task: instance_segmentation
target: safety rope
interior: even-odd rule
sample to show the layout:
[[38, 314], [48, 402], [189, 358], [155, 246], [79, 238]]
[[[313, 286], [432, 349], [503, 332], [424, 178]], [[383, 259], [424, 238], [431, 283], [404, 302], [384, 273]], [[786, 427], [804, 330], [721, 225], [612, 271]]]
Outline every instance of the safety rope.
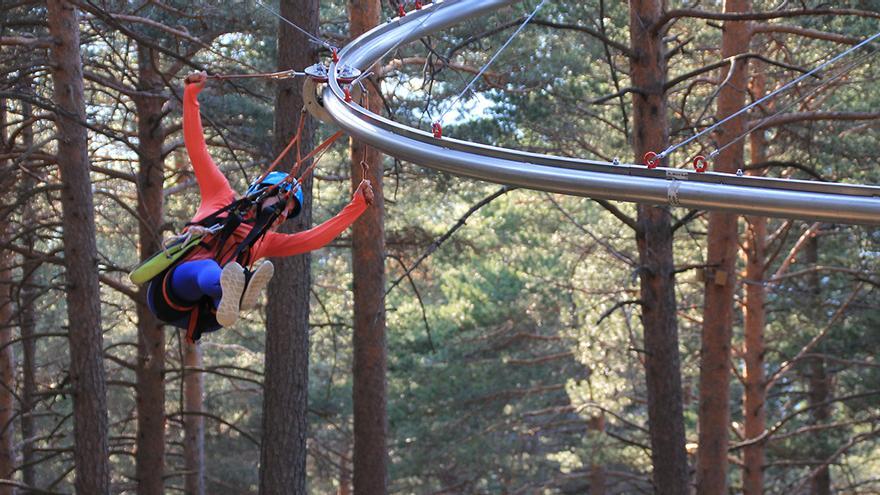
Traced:
[[305, 113], [304, 109], [301, 113], [296, 133], [290, 141], [271, 164], [255, 182], [258, 183], [265, 179], [277, 166], [292, 148], [295, 144], [297, 148], [297, 162], [299, 159], [300, 139], [305, 123]]
[[826, 87], [850, 72], [856, 67], [862, 64], [868, 58], [876, 53], [872, 51], [861, 54], [857, 59], [847, 66], [843, 68], [831, 77], [825, 80], [810, 91], [787, 104], [772, 114], [764, 118], [755, 125], [723, 145], [718, 147], [709, 154], [709, 159], [714, 159], [722, 151], [728, 147], [740, 141], [756, 130], [760, 130], [763, 125], [782, 113], [785, 112], [797, 104], [810, 98]]
[[537, 14], [548, 0], [542, 0], [524, 21], [520, 25], [508, 39], [493, 55], [489, 60], [477, 73], [460, 93], [434, 123], [432, 126], [432, 130], [436, 138], [438, 133], [442, 136], [442, 125], [445, 117], [472, 88], [476, 81], [480, 79], [500, 55], [525, 28]]
[[289, 78], [306, 76], [306, 72], [300, 72], [293, 70], [287, 70], [283, 71], [262, 73], [234, 74], [216, 74], [207, 76], [208, 79], [223, 80], [260, 78], [277, 79], [287, 79]]
[[676, 150], [690, 143], [711, 132], [733, 119], [745, 113], [767, 101], [788, 90], [807, 78], [815, 76], [819, 71], [867, 45], [880, 37], [880, 32], [875, 34], [824, 62], [818, 66], [796, 78], [770, 93], [735, 112], [687, 139], [676, 144], [670, 146], [658, 154], [653, 154], [653, 158], [658, 162]]
[[[318, 146], [311, 150], [305, 157], [300, 160], [292, 167], [288, 177], [290, 180], [294, 179], [303, 163], [308, 161], [320, 153], [322, 154], [339, 138], [344, 135], [344, 131], [338, 131]], [[317, 160], [315, 160], [307, 170], [314, 169]], [[305, 175], [306, 171], [304, 171], [303, 176]]]
[[334, 52], [337, 52], [338, 48], [326, 41], [308, 32], [308, 31], [294, 23], [277, 12], [271, 9], [259, 0], [256, 0], [256, 4], [264, 9], [280, 20], [286, 23], [306, 36], [313, 42], [329, 49]]

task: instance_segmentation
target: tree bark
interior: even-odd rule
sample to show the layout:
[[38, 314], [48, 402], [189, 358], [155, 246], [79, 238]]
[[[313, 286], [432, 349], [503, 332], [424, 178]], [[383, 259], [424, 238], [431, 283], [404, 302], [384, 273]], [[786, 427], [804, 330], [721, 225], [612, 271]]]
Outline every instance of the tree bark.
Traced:
[[58, 150], [57, 161], [61, 175], [63, 236], [70, 357], [70, 381], [73, 392], [74, 458], [76, 469], [75, 489], [80, 495], [108, 494], [110, 473], [109, 460], [106, 378], [102, 352], [101, 308], [95, 228], [94, 206], [90, 179], [86, 128], [79, 123], [86, 121], [79, 29], [76, 9], [71, 3], [61, 0], [48, 0], [48, 25], [53, 41], [50, 57], [54, 86], [54, 102], [60, 110], [56, 118]]
[[[589, 482], [589, 495], [605, 495], [606, 491], [607, 477], [605, 468], [603, 464], [595, 463], [591, 463], [590, 467]], [[605, 419], [604, 415], [598, 415], [591, 418], [589, 422], [589, 428], [594, 431], [597, 436], [605, 434]]]
[[[197, 414], [185, 414], [184, 419], [184, 469], [187, 473], [185, 477], [185, 495], [204, 495], [205, 491], [204, 474], [204, 417]], [[184, 347], [184, 379], [184, 410], [188, 413], [203, 413], [204, 376], [202, 372], [190, 370], [202, 368], [202, 357], [200, 345], [190, 343], [181, 338], [181, 343]]]
[[[353, 487], [357, 495], [380, 495], [388, 492], [388, 454], [386, 448], [388, 424], [385, 375], [387, 367], [387, 352], [385, 338], [385, 207], [382, 195], [382, 155], [376, 150], [352, 139], [351, 146], [351, 168], [352, 188], [357, 187], [363, 177], [361, 160], [371, 166], [366, 178], [372, 181], [376, 199], [356, 223], [352, 231], [352, 266], [354, 286], [354, 378], [353, 392], [354, 420]], [[351, 37], [356, 37], [378, 25], [381, 6], [379, 0], [353, 0], [348, 2]], [[369, 81], [366, 106], [377, 113], [382, 107], [378, 86]]]
[[[35, 307], [38, 295], [35, 285], [36, 281], [35, 275], [40, 263], [32, 253], [24, 254], [21, 282], [18, 299], [22, 353], [21, 419], [20, 424], [22, 440], [21, 449], [22, 480], [26, 486], [35, 486], [36, 480], [34, 464], [34, 451], [35, 425], [33, 411], [37, 390], [35, 374]], [[35, 206], [29, 200], [25, 205], [22, 221], [24, 225], [36, 225], [37, 219]], [[21, 183], [21, 197], [30, 199], [35, 180], [28, 174], [24, 174]], [[30, 149], [33, 145], [33, 127], [28, 123], [22, 133], [23, 148]], [[36, 236], [30, 231], [23, 236], [24, 245], [31, 251], [35, 245]], [[22, 101], [22, 118], [26, 121], [32, 117], [32, 106]], [[24, 167], [29, 166], [26, 161]]]
[[[727, 492], [727, 462], [729, 441], [730, 409], [729, 385], [731, 361], [731, 342], [736, 281], [735, 265], [738, 241], [737, 216], [733, 214], [712, 212], [709, 216], [707, 256], [708, 272], [705, 283], [705, 295], [700, 363], [699, 436], [698, 442], [697, 491], [702, 494], [723, 494]], [[717, 115], [718, 119], [726, 118], [743, 106], [747, 89], [748, 59], [737, 60], [719, 93]], [[725, 22], [722, 38], [722, 58], [748, 52], [750, 28], [747, 22]], [[744, 168], [742, 140], [721, 151], [715, 162], [714, 171], [729, 173]], [[736, 117], [721, 127], [719, 142], [723, 145], [742, 134], [745, 123], [744, 117]], [[750, 0], [726, 0], [723, 7], [726, 13], [745, 12], [750, 9]], [[722, 74], [722, 79], [729, 74]]]
[[[260, 492], [264, 494], [306, 494], [307, 423], [309, 347], [309, 319], [311, 276], [310, 254], [274, 260], [276, 273], [268, 289], [267, 326], [265, 360], [265, 379], [260, 474]], [[275, 148], [280, 152], [296, 133], [299, 116], [303, 110], [302, 79], [280, 81], [275, 110]], [[280, 70], [294, 69], [301, 70], [319, 60], [316, 48], [304, 35], [284, 23], [279, 23], [278, 40], [278, 66]], [[281, 15], [310, 32], [317, 33], [319, 26], [319, 5], [317, 0], [281, 0]], [[310, 229], [312, 221], [312, 182], [309, 178], [302, 186], [304, 201], [300, 215], [285, 227], [288, 232]], [[300, 140], [304, 149], [310, 149], [314, 139], [314, 123], [308, 115]], [[293, 162], [289, 158], [279, 165], [279, 170], [289, 170]]]
[[[164, 325], [148, 310], [146, 286], [138, 289], [137, 311], [138, 323], [138, 358], [136, 371], [137, 387], [137, 404], [136, 477], [139, 495], [161, 495], [164, 491], [165, 425], [165, 348]], [[139, 96], [134, 98], [138, 119], [138, 144], [139, 168], [137, 176], [138, 194], [138, 226], [140, 245], [140, 260], [146, 260], [161, 248], [161, 231], [164, 220], [163, 195], [164, 171], [163, 145], [165, 134], [162, 124], [164, 97]], [[156, 68], [159, 62], [153, 50], [138, 44], [138, 90], [146, 92], [161, 93], [163, 82]]]
[[[669, 207], [639, 205], [636, 237], [640, 256], [640, 288], [644, 337], [649, 426], [651, 440], [654, 488], [657, 494], [679, 495], [688, 492], [688, 467], [685, 445], [681, 378], [677, 326], [671, 219]], [[643, 89], [644, 94], [634, 94], [634, 121], [633, 148], [639, 163], [646, 152], [665, 149], [668, 143], [668, 121], [666, 97], [663, 90], [667, 76], [667, 67], [661, 34], [652, 32], [650, 28], [660, 17], [666, 3], [661, 0], [633, 0], [630, 4], [630, 28], [632, 49], [638, 55], [630, 61], [633, 85]]]
[[[15, 261], [12, 251], [4, 249], [0, 251], [0, 344], [3, 348], [0, 352], [0, 408], [0, 477], [12, 480], [16, 464], [14, 442], [15, 397], [13, 393], [15, 389], [15, 365], [12, 345], [14, 308], [12, 271]], [[0, 151], [7, 152], [7, 103], [5, 99], [0, 99]], [[12, 239], [13, 233], [8, 211], [4, 211], [7, 217], [3, 219], [3, 226], [0, 232], [0, 241], [4, 245]], [[0, 190], [8, 196], [13, 196], [13, 181], [4, 177]], [[0, 486], [0, 495], [13, 495], [14, 489], [10, 486]], [[4, 159], [0, 164], [6, 165]]]
[[[831, 397], [831, 379], [827, 372], [824, 359], [820, 356], [810, 358], [807, 363], [808, 383], [808, 402], [812, 409], [812, 425], [820, 425], [828, 423], [831, 416], [831, 406], [827, 402]], [[832, 494], [831, 485], [831, 477], [828, 465], [821, 467], [810, 482], [810, 495], [828, 495]], [[822, 293], [819, 272], [813, 272], [807, 276], [807, 282], [810, 295], [809, 299], [816, 310], [814, 314], [818, 316], [823, 303]], [[818, 238], [814, 232], [807, 241], [804, 248], [804, 261], [809, 266], [817, 266], [819, 259], [819, 245]], [[824, 446], [823, 438], [824, 432], [818, 432], [816, 446], [811, 449], [814, 458], [825, 459], [832, 454]]]
[[[353, 381], [354, 440], [353, 453], [353, 492], [359, 495], [378, 495], [387, 493], [388, 479], [386, 384], [387, 359], [384, 298], [385, 284], [384, 260], [385, 256], [384, 205], [382, 181], [383, 173], [382, 156], [378, 151], [352, 139], [351, 146], [351, 168], [352, 188], [356, 187], [364, 176], [360, 163], [365, 161], [370, 167], [366, 178], [371, 179], [376, 200], [353, 226], [352, 240], [353, 288], [354, 292]], [[379, 0], [349, 0], [350, 36], [355, 37], [371, 29], [379, 23], [381, 7]], [[377, 85], [371, 80], [368, 85], [366, 106], [374, 111], [381, 111], [382, 103]]]
[[[765, 288], [768, 226], [766, 217], [747, 216], [747, 227], [744, 251], [746, 259], [745, 288], [743, 307], [744, 333], [744, 358], [745, 368], [743, 413], [745, 434], [746, 439], [752, 439], [761, 435], [766, 427], [766, 396], [764, 362], [765, 347], [764, 340], [764, 331], [766, 324], [766, 312], [765, 308], [766, 292]], [[759, 442], [746, 446], [743, 450], [743, 495], [761, 495], [764, 491], [765, 443]], [[766, 140], [762, 132], [751, 134], [750, 159], [751, 163], [763, 163], [766, 159]], [[756, 68], [753, 80], [752, 94], [759, 98], [765, 92], [765, 77], [763, 71]], [[759, 171], [753, 171], [753, 175], [761, 175]]]
[[[15, 397], [12, 391], [15, 390], [15, 367], [13, 347], [10, 343], [13, 337], [13, 323], [14, 307], [12, 293], [13, 282], [11, 268], [15, 261], [11, 251], [3, 249], [0, 258], [0, 325], [0, 346], [4, 346], [0, 353], [0, 404], [0, 459], [0, 477], [7, 479], [12, 479], [15, 471], [16, 463], [14, 440]], [[0, 486], [0, 495], [11, 495], [16, 491], [10, 486]], [[5, 226], [2, 242], [7, 242], [11, 233], [9, 228]]]

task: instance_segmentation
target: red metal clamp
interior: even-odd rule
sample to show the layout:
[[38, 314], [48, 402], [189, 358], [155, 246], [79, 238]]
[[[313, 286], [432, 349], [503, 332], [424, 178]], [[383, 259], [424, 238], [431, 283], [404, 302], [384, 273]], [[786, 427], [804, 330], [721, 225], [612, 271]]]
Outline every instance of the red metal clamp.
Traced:
[[701, 173], [705, 173], [708, 168], [708, 163], [706, 158], [702, 154], [695, 157], [693, 162], [696, 172]]
[[660, 160], [656, 152], [648, 151], [644, 156], [644, 163], [649, 169], [653, 169], [659, 166]]
[[347, 88], [344, 88], [345, 102], [352, 102], [352, 96], [349, 88], [345, 87]]
[[442, 127], [440, 122], [434, 122], [431, 127], [432, 129], [433, 134], [435, 138], [440, 139], [442, 138]]
[[332, 54], [332, 59], [334, 63], [338, 63], [339, 59], [338, 52], [337, 48], [332, 48], [331, 52]]
[[406, 12], [404, 4], [402, 2], [398, 4], [398, 13], [399, 17], [404, 17], [406, 14]]
[[415, 9], [417, 10], [422, 9], [423, 5], [422, 1], [420, 0], [416, 0], [415, 3]]

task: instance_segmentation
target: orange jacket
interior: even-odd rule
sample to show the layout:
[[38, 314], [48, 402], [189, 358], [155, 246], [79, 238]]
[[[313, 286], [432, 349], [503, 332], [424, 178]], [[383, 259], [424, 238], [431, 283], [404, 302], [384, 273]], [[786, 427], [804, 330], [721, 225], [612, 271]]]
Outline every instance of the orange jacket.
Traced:
[[[236, 195], [226, 178], [210, 157], [204, 137], [199, 109], [198, 94], [201, 89], [193, 83], [185, 86], [183, 106], [183, 120], [184, 142], [193, 167], [200, 191], [201, 201], [192, 222], [197, 222], [234, 201]], [[249, 259], [252, 262], [265, 257], [278, 257], [291, 256], [319, 249], [327, 244], [349, 227], [366, 209], [367, 205], [363, 194], [356, 194], [349, 204], [337, 215], [324, 223], [309, 230], [292, 234], [284, 234], [270, 231], [251, 248]], [[232, 252], [231, 247], [244, 240], [253, 227], [243, 223], [235, 231], [227, 242], [225, 251]], [[210, 249], [198, 249], [186, 259], [192, 260], [213, 258], [216, 254], [216, 245]]]

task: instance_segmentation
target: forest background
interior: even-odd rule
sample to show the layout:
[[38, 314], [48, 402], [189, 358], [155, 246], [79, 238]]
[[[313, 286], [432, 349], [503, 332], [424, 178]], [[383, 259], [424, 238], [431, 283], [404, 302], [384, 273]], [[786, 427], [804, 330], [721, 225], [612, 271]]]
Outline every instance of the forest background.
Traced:
[[[358, 226], [323, 250], [282, 263], [265, 307], [193, 346], [151, 317], [126, 273], [191, 217], [198, 194], [181, 138], [182, 79], [187, 73], [248, 74], [303, 67], [330, 58], [330, 51], [277, 19], [271, 9], [340, 48], [354, 35], [414, 7], [414, 2], [283, 0], [277, 3], [146, 0], [141, 2], [9, 0], [0, 7], [0, 153], [3, 226], [0, 280], [0, 494], [13, 493], [543, 493], [880, 493], [879, 230], [869, 227], [750, 217], [575, 198], [472, 181], [406, 163], [343, 140], [330, 149], [307, 184], [307, 208], [294, 230], [324, 221], [346, 204], [366, 156], [381, 200]], [[516, 4], [389, 53], [368, 80], [369, 105], [383, 115], [426, 130], [442, 114], [445, 136], [557, 155], [640, 163], [643, 155], [683, 140], [880, 30], [880, 2], [591, 0], [548, 3], [460, 102], [455, 98], [535, 6], [535, 1]], [[873, 44], [674, 154], [664, 165], [688, 167], [693, 156], [726, 146], [712, 166], [723, 172], [877, 185], [878, 65]], [[300, 115], [302, 80], [212, 79], [200, 96], [209, 147], [236, 189], [241, 191], [291, 138]], [[316, 144], [336, 129], [308, 120], [305, 141]]]

